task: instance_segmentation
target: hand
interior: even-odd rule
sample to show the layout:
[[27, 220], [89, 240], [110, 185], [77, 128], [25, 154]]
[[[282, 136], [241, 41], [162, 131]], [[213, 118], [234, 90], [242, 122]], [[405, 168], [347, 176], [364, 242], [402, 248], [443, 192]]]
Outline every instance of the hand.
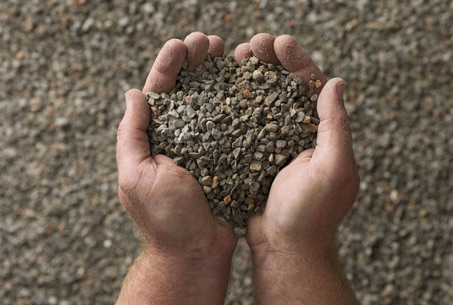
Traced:
[[[304, 151], [278, 174], [273, 183], [269, 194], [264, 213], [249, 219], [246, 238], [253, 255], [255, 283], [260, 303], [273, 303], [278, 299], [280, 303], [299, 301], [304, 304], [351, 304], [355, 298], [350, 296], [343, 299], [335, 293], [335, 279], [343, 286], [345, 281], [337, 261], [334, 240], [338, 226], [351, 207], [357, 195], [359, 180], [353, 153], [349, 120], [343, 101], [343, 91], [346, 84], [343, 80], [336, 78], [326, 83], [326, 78], [292, 37], [284, 35], [275, 39], [267, 34], [258, 34], [252, 38], [250, 44], [239, 45], [235, 52], [235, 58], [239, 63], [243, 57], [249, 57], [249, 48], [260, 60], [276, 64], [281, 63], [285, 68], [301, 77], [307, 83], [313, 72], [322, 83], [317, 108], [320, 120], [318, 131], [316, 148]], [[278, 283], [290, 281], [293, 288], [288, 291]], [[300, 289], [294, 287], [295, 283], [301, 283]], [[302, 294], [312, 286], [312, 291]], [[308, 277], [308, 282], [300, 279]], [[333, 280], [330, 287], [329, 277]], [[343, 288], [342, 295], [348, 290]], [[320, 282], [315, 281], [321, 275]], [[316, 290], [320, 290], [320, 294], [316, 295]], [[292, 276], [296, 282], [291, 281]], [[279, 277], [284, 274], [284, 278]]]
[[[232, 255], [237, 242], [231, 226], [223, 227], [217, 224], [199, 184], [188, 171], [178, 166], [169, 158], [163, 155], [151, 156], [149, 141], [146, 130], [150, 122], [150, 108], [146, 101], [144, 93], [151, 91], [159, 93], [169, 91], [174, 86], [183, 62], [187, 57], [188, 68], [192, 69], [205, 60], [207, 53], [212, 57], [222, 56], [224, 48], [223, 41], [216, 36], [206, 36], [201, 33], [192, 33], [186, 37], [184, 42], [174, 39], [167, 42], [160, 52], [149, 74], [142, 92], [133, 88], [126, 93], [127, 110], [118, 130], [117, 158], [119, 174], [119, 194], [121, 202], [137, 226], [143, 238], [144, 250], [137, 262], [140, 266], [132, 269], [125, 283], [136, 282], [123, 289], [119, 301], [132, 304], [148, 304], [151, 299], [153, 304], [223, 304], [227, 286]], [[165, 291], [164, 286], [168, 286], [169, 291]], [[139, 284], [144, 287], [134, 287]]]

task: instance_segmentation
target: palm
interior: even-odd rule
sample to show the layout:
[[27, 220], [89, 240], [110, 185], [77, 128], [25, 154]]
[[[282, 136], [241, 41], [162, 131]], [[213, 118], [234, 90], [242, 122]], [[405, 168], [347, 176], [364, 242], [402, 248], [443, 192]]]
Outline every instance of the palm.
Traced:
[[150, 170], [150, 166], [144, 170], [142, 179], [146, 182], [137, 189], [137, 194], [144, 193], [145, 210], [144, 216], [147, 220], [144, 228], [152, 239], [154, 244], [159, 244], [168, 253], [204, 253], [213, 245], [220, 246], [231, 250], [236, 244], [236, 240], [231, 233], [231, 228], [220, 227], [216, 222], [210, 210], [204, 194], [198, 182], [184, 169], [175, 165], [173, 161], [163, 155], [153, 157], [156, 163], [156, 170]]
[[184, 42], [174, 39], [167, 42], [159, 54], [149, 74], [142, 92], [131, 90], [126, 94], [130, 101], [125, 116], [118, 129], [118, 137], [117, 154], [119, 171], [120, 199], [136, 223], [148, 244], [167, 255], [200, 258], [204, 256], [221, 255], [227, 257], [232, 253], [237, 242], [230, 226], [222, 227], [217, 224], [200, 186], [187, 170], [177, 166], [170, 158], [162, 155], [150, 156], [149, 140], [146, 131], [150, 121], [150, 109], [145, 99], [145, 93], [150, 91], [160, 93], [169, 91], [175, 84], [177, 76], [186, 58], [189, 70], [203, 62], [207, 54], [214, 57], [222, 55], [224, 46], [222, 40], [215, 36], [206, 36], [200, 33], [192, 33], [186, 37]]
[[[250, 220], [249, 228], [248, 241], [251, 248], [258, 247], [272, 247], [276, 241], [268, 240], [273, 236], [282, 236], [295, 235], [300, 237], [300, 232], [306, 232], [305, 226], [300, 226], [308, 221], [313, 213], [312, 200], [307, 200], [313, 197], [313, 192], [315, 183], [315, 175], [312, 174], [312, 167], [310, 164], [312, 150], [306, 152], [292, 163], [280, 171], [276, 177], [272, 185], [264, 213]], [[300, 231], [294, 232], [293, 228], [299, 228]]]
[[[354, 163], [349, 129], [346, 121], [347, 116], [344, 106], [338, 107], [335, 85], [340, 84], [338, 79], [330, 80], [328, 86], [326, 79], [320, 70], [293, 38], [285, 34], [275, 39], [267, 34], [257, 34], [250, 42], [239, 45], [235, 52], [235, 58], [240, 63], [244, 57], [250, 56], [249, 50], [262, 61], [274, 64], [281, 64], [289, 71], [299, 76], [308, 84], [313, 73], [321, 81], [322, 87], [313, 90], [319, 95], [317, 109], [321, 122], [318, 129], [318, 137], [316, 150], [305, 150], [289, 165], [281, 170], [273, 182], [263, 215], [255, 216], [249, 219], [247, 241], [254, 253], [274, 251], [281, 251], [285, 245], [298, 246], [302, 243], [309, 245], [326, 236], [333, 236], [336, 227], [351, 205], [356, 192], [358, 177]], [[342, 201], [337, 198], [348, 198]]]

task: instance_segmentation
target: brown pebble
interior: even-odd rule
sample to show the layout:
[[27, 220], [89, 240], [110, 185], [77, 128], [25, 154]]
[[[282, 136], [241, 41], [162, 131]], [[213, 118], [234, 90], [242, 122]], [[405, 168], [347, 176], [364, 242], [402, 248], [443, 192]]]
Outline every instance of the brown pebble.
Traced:
[[157, 107], [152, 106], [151, 109], [152, 113], [153, 111], [154, 116], [158, 116], [156, 117], [160, 116], [160, 112], [159, 109], [155, 108]]
[[315, 88], [315, 82], [312, 80], [310, 80], [309, 83], [309, 87], [311, 88]]
[[250, 167], [251, 170], [254, 171], [261, 171], [262, 165], [262, 163], [258, 161], [252, 161]]
[[304, 116], [303, 121], [302, 119], [302, 123], [306, 124], [311, 122], [311, 120], [310, 116]]
[[271, 181], [268, 179], [263, 179], [261, 182], [262, 185], [270, 185]]
[[218, 176], [214, 176], [214, 177], [212, 181], [211, 187], [214, 189], [218, 186], [219, 182], [218, 180]]
[[249, 204], [247, 210], [250, 211], [254, 209], [255, 205], [253, 204]]
[[227, 196], [223, 198], [223, 200], [227, 206], [232, 200], [232, 199], [230, 194], [227, 195]]
[[312, 132], [314, 133], [317, 132], [318, 128], [318, 126], [314, 124], [310, 123], [311, 124], [307, 124], [312, 128]]
[[315, 81], [315, 88], [320, 88], [322, 84], [320, 80], [319, 79]]
[[245, 202], [247, 205], [254, 204], [254, 199], [250, 197], [247, 197], [245, 200]]
[[247, 89], [243, 91], [243, 94], [244, 98], [249, 99], [253, 98], [254, 97], [248, 89]]

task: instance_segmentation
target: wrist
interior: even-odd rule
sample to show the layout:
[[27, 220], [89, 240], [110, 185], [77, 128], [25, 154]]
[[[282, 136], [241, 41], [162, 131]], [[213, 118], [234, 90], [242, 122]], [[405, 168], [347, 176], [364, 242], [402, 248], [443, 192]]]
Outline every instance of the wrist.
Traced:
[[300, 270], [304, 270], [314, 265], [332, 265], [338, 263], [338, 257], [335, 243], [331, 242], [322, 245], [304, 246], [300, 244], [298, 245], [281, 245], [277, 246], [256, 248], [251, 249], [254, 269], [258, 272], [299, 272]]
[[261, 304], [274, 304], [278, 303], [287, 304], [332, 304], [341, 305], [358, 304], [353, 292], [348, 282], [343, 273], [334, 244], [330, 246], [316, 249], [308, 249], [305, 251], [275, 251], [264, 253], [253, 253], [252, 255], [254, 270], [254, 283], [257, 302]]
[[155, 251], [145, 250], [137, 259], [131, 268], [123, 284], [122, 290], [117, 304], [223, 304], [227, 288], [230, 270], [231, 258], [225, 257], [211, 256], [203, 258], [185, 257], [170, 257], [160, 254]]
[[163, 272], [177, 275], [183, 277], [211, 278], [223, 275], [229, 273], [233, 254], [233, 251], [226, 251], [224, 252], [211, 250], [203, 253], [192, 254], [186, 253], [176, 256], [171, 256], [151, 248], [145, 248], [140, 256], [140, 260], [144, 261], [148, 264], [157, 268]]

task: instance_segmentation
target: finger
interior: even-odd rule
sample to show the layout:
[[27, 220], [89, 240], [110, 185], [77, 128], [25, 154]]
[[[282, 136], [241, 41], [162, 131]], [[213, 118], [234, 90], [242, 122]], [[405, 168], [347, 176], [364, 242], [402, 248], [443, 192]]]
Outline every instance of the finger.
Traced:
[[155, 166], [154, 162], [150, 155], [150, 146], [148, 137], [146, 131], [150, 121], [150, 108], [143, 93], [136, 89], [132, 89], [125, 93], [127, 108], [125, 114], [118, 128], [116, 154], [118, 166], [120, 185], [130, 185], [137, 177], [136, 172], [141, 164], [146, 163]]
[[172, 39], [167, 41], [159, 53], [148, 76], [142, 91], [143, 93], [150, 92], [162, 93], [170, 91], [175, 85], [177, 75], [181, 69], [184, 60], [186, 56], [186, 47], [184, 43], [177, 39]]
[[254, 55], [260, 60], [264, 62], [269, 63], [276, 65], [280, 63], [274, 51], [274, 44], [275, 38], [267, 33], [261, 33], [256, 35], [251, 39], [250, 43], [250, 47]]
[[222, 39], [218, 36], [214, 35], [210, 35], [208, 36], [209, 42], [208, 54], [209, 54], [211, 58], [219, 57], [223, 55], [224, 53], [224, 43]]
[[194, 71], [196, 67], [203, 62], [206, 58], [207, 53], [209, 48], [209, 41], [208, 37], [204, 34], [199, 32], [194, 32], [185, 37], [184, 43], [187, 48], [187, 66], [189, 71]]
[[239, 65], [242, 65], [242, 59], [246, 58], [247, 59], [251, 57], [250, 48], [250, 43], [243, 43], [239, 45], [238, 45], [235, 50], [234, 55], [235, 60], [237, 61]]
[[339, 78], [330, 79], [325, 86], [319, 97], [317, 108], [320, 120], [320, 123], [318, 128], [317, 143], [313, 156], [313, 160], [320, 160], [327, 163], [332, 162], [332, 164], [351, 164], [350, 161], [354, 159], [352, 145], [352, 140], [350, 126], [350, 121], [344, 105], [343, 92], [346, 84], [345, 81]]
[[318, 88], [314, 88], [315, 92], [319, 93], [326, 82], [326, 79], [320, 70], [294, 38], [288, 35], [281, 35], [275, 39], [274, 46], [274, 50], [276, 55], [280, 62], [287, 70], [296, 74], [304, 80], [308, 84], [310, 80], [311, 75], [315, 74], [317, 78], [321, 81], [321, 86]]

